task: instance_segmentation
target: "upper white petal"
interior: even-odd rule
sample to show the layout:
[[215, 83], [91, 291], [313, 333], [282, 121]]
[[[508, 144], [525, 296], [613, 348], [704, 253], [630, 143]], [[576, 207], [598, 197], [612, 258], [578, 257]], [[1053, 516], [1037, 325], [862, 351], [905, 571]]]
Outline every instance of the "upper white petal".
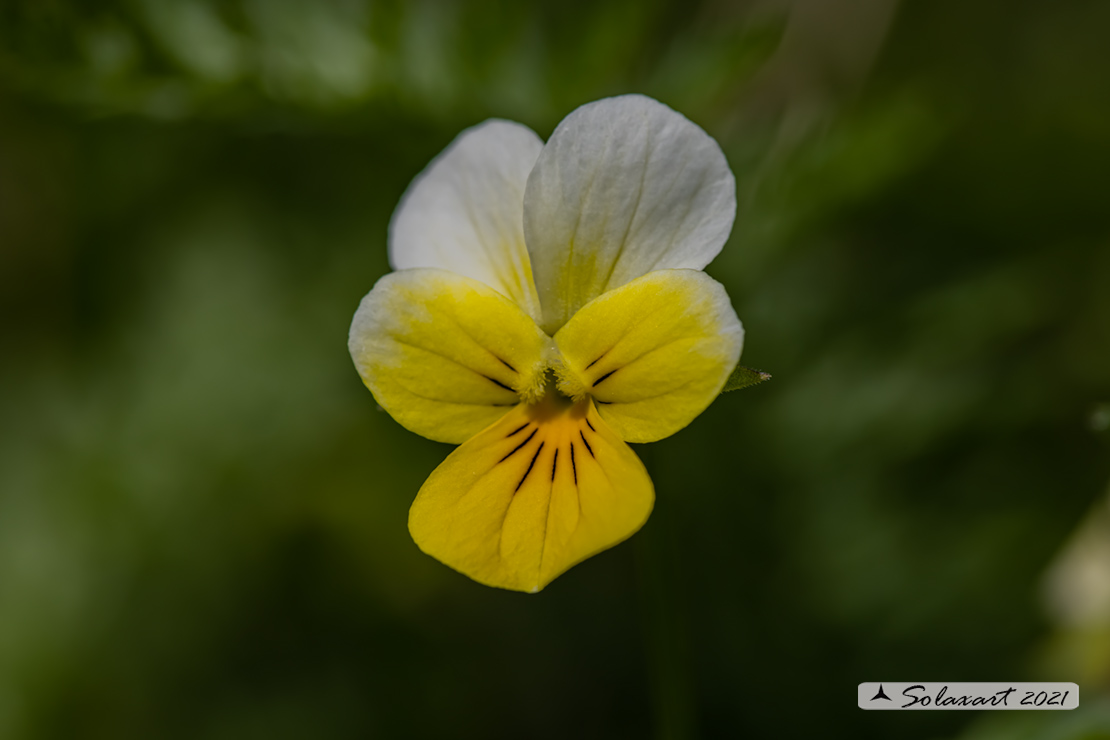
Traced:
[[524, 197], [524, 231], [537, 291], [543, 310], [541, 326], [551, 335], [588, 301], [653, 270], [672, 268], [702, 269], [720, 252], [732, 228], [736, 207], [734, 179], [720, 146], [698, 126], [660, 102], [640, 95], [626, 95], [593, 102], [577, 109], [561, 122], [542, 151], [529, 176]]
[[533, 318], [539, 319], [540, 313], [523, 233], [522, 212], [526, 180], [544, 144], [527, 126], [503, 120], [490, 120], [462, 132], [410, 185], [394, 214], [389, 231], [389, 258], [394, 269], [425, 267], [440, 268], [481, 281], [515, 301]]

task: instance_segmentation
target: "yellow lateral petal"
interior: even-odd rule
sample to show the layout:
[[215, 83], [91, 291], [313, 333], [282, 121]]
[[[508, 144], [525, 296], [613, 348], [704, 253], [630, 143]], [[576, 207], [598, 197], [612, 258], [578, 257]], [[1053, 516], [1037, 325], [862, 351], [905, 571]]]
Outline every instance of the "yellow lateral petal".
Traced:
[[523, 398], [543, 394], [545, 355], [551, 342], [517, 304], [479, 281], [437, 269], [422, 268], [394, 272], [383, 277], [363, 300], [353, 320], [349, 337], [349, 350], [362, 379], [380, 405], [406, 428], [432, 440], [461, 443], [508, 413]]
[[655, 496], [651, 480], [637, 456], [604, 422], [588, 399], [569, 407], [549, 398], [535, 406], [521, 406], [456, 450], [430, 475], [410, 509], [409, 529], [417, 545], [428, 554], [482, 584], [535, 593], [577, 563], [628, 538], [642, 526], [651, 512]]
[[661, 440], [686, 426], [715, 399], [740, 356], [744, 331], [722, 286], [698, 270], [660, 270], [646, 275], [601, 296], [582, 308], [554, 337], [566, 363], [559, 388], [575, 398], [588, 394], [597, 402], [600, 414], [624, 440], [639, 443]]

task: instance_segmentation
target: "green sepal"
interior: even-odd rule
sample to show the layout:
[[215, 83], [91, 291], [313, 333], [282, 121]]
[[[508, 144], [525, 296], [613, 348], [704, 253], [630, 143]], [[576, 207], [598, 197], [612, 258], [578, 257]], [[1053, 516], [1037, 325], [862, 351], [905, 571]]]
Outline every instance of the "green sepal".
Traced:
[[756, 385], [768, 380], [772, 377], [769, 373], [749, 368], [741, 365], [737, 365], [728, 378], [722, 390], [722, 393], [741, 389]]

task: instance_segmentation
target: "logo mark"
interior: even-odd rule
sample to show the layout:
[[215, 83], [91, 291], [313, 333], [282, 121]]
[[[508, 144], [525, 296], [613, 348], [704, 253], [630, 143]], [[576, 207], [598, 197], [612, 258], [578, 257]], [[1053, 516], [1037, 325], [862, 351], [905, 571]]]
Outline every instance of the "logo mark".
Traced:
[[879, 689], [875, 696], [870, 700], [873, 701], [880, 699], [883, 699], [889, 701], [893, 701], [885, 693], [883, 689], [883, 685], [880, 683]]

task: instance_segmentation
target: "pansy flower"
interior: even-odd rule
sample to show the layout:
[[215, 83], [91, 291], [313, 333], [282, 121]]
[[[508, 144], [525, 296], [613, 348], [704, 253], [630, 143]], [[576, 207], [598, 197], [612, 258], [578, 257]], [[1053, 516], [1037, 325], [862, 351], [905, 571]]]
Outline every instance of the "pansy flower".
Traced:
[[647, 96], [627, 95], [585, 104], [563, 119], [546, 144], [524, 125], [493, 119], [464, 131], [413, 181], [391, 219], [388, 254], [395, 271], [382, 277], [360, 304], [351, 326], [348, 345], [358, 372], [380, 406], [405, 428], [433, 440], [459, 445], [423, 484], [410, 510], [409, 531], [421, 550], [480, 583], [534, 593], [577, 563], [624, 540], [641, 528], [654, 506], [654, 484], [628, 443], [656, 442], [684, 428], [718, 396], [741, 353], [743, 330], [723, 287], [701, 270], [720, 252], [735, 217], [735, 182], [721, 149], [700, 127]]

